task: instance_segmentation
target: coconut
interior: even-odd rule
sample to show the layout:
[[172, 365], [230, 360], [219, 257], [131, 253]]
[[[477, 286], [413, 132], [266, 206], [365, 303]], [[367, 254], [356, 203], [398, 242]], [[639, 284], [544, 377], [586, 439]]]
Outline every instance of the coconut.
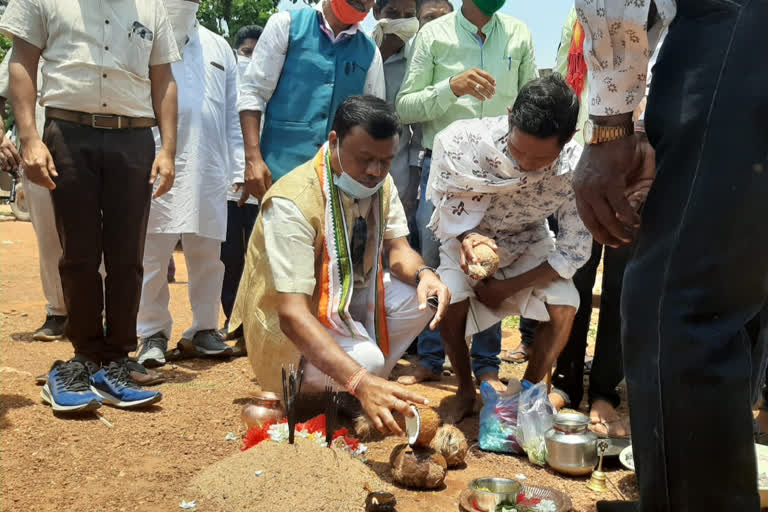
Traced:
[[395, 483], [411, 488], [422, 489], [432, 489], [440, 487], [443, 483], [447, 472], [447, 464], [445, 458], [430, 448], [414, 447], [404, 444], [395, 447], [390, 456], [390, 462], [392, 469], [392, 476]]
[[455, 425], [443, 425], [438, 429], [436, 434], [429, 446], [445, 458], [448, 467], [452, 468], [463, 464], [468, 450], [468, 443], [463, 433]]
[[441, 422], [439, 415], [435, 410], [429, 407], [423, 407], [411, 406], [415, 416], [407, 418], [396, 412], [392, 413], [397, 424], [407, 433], [411, 446], [418, 446], [427, 447], [435, 436]]
[[497, 272], [499, 265], [499, 258], [495, 250], [485, 244], [479, 244], [473, 248], [473, 252], [477, 260], [477, 263], [471, 264], [469, 266], [470, 275], [477, 280], [485, 279], [492, 276]]

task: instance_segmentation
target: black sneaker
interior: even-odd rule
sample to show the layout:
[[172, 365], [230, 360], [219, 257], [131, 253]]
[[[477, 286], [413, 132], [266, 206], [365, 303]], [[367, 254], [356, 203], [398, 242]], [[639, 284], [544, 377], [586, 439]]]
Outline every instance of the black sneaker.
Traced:
[[221, 338], [216, 330], [211, 329], [209, 330], [203, 330], [199, 331], [194, 335], [192, 340], [181, 340], [179, 344], [184, 352], [194, 354], [199, 356], [220, 357], [229, 357], [232, 353], [232, 347], [228, 346]]
[[52, 315], [48, 315], [44, 323], [33, 335], [33, 339], [37, 341], [53, 341], [61, 339], [64, 337], [64, 333], [67, 320], [67, 316]]

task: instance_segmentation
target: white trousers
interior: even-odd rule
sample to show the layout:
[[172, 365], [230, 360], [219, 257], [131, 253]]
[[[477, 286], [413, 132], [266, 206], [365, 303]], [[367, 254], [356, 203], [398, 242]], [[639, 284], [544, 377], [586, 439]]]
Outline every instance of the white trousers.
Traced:
[[220, 298], [224, 273], [224, 266], [220, 259], [221, 240], [190, 234], [168, 234], [148, 233], [146, 237], [145, 250], [143, 259], [144, 271], [143, 285], [137, 324], [137, 335], [143, 338], [162, 331], [169, 339], [172, 333], [173, 322], [169, 309], [170, 295], [167, 277], [168, 264], [177, 242], [181, 240], [188, 271], [188, 289], [189, 299], [193, 314], [193, 325], [183, 333], [183, 338], [190, 339], [200, 330], [217, 329], [219, 320]]
[[35, 184], [25, 178], [21, 181], [29, 210], [30, 217], [37, 239], [39, 256], [40, 276], [44, 295], [47, 301], [46, 310], [46, 315], [67, 315], [58, 265], [62, 254], [62, 249], [56, 226], [55, 215], [50, 190]]
[[[364, 340], [342, 336], [329, 329], [331, 335], [348, 355], [371, 373], [386, 379], [412, 342], [434, 316], [434, 310], [428, 307], [424, 312], [419, 310], [415, 287], [391, 277], [389, 273], [384, 273], [386, 318], [389, 338], [389, 355], [384, 355], [376, 342], [370, 337]], [[314, 365], [308, 364], [305, 370], [304, 382], [302, 388], [311, 391], [324, 391], [326, 376]], [[354, 312], [367, 309], [368, 289], [354, 290], [350, 310], [353, 318], [360, 318]], [[364, 330], [362, 323], [356, 322], [360, 328]]]

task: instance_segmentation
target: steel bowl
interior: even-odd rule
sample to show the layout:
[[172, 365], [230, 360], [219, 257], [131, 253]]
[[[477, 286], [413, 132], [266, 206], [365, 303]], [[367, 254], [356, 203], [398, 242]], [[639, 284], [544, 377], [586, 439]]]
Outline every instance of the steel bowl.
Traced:
[[473, 480], [467, 485], [471, 492], [470, 501], [477, 510], [488, 512], [495, 512], [500, 505], [507, 505], [512, 506], [516, 504], [518, 495], [522, 492], [523, 488], [522, 484], [515, 480], [503, 478], [486, 477]]

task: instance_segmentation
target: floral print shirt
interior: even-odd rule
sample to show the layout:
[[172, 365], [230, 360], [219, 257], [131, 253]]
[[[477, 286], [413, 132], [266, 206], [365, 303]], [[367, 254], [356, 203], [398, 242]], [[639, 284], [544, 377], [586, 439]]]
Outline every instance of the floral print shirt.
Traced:
[[[447, 240], [471, 230], [494, 239], [499, 247], [500, 266], [505, 267], [512, 264], [528, 250], [541, 251], [542, 244], [548, 245], [542, 256], [563, 278], [568, 279], [589, 259], [593, 239], [579, 217], [571, 184], [572, 172], [578, 162], [582, 149], [578, 143], [569, 142], [551, 165], [536, 171], [522, 171], [507, 151], [508, 123], [506, 116], [491, 118], [456, 121], [438, 134], [435, 139], [427, 196], [435, 204], [436, 208], [429, 226], [440, 240]], [[547, 217], [556, 215], [559, 230], [556, 238], [548, 228]]]
[[[632, 112], [644, 96], [649, 61], [661, 33], [674, 19], [677, 7], [675, 0], [575, 0], [576, 12], [585, 32], [584, 53], [589, 69], [589, 110], [591, 115], [602, 116]], [[649, 14], [652, 14], [652, 23], [649, 28]], [[655, 14], [650, 10], [655, 2]]]

